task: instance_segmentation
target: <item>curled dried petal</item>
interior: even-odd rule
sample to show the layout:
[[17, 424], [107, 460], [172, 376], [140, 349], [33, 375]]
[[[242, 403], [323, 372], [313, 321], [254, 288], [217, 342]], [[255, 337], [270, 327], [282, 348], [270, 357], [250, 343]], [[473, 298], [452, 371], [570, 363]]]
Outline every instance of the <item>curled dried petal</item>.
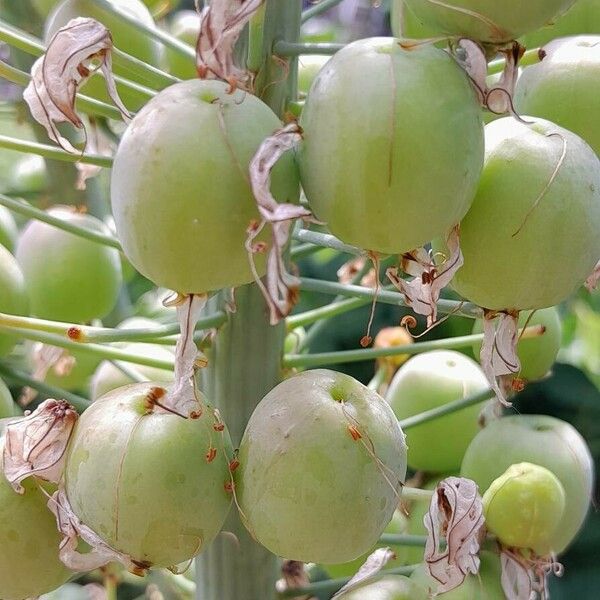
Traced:
[[545, 600], [550, 597], [547, 585], [547, 579], [550, 574], [560, 577], [563, 573], [563, 566], [552, 556], [543, 557], [517, 549], [503, 547], [501, 553], [501, 566], [502, 570], [501, 583], [507, 600]]
[[[354, 279], [365, 267], [370, 258], [366, 256], [359, 256], [353, 258], [341, 266], [337, 272], [338, 281], [343, 284], [349, 284], [353, 283]], [[377, 273], [375, 268], [371, 268], [363, 275], [360, 281], [360, 284], [365, 287], [376, 288], [378, 285]]]
[[[423, 520], [428, 533], [424, 556], [427, 570], [434, 579], [439, 582], [437, 593], [443, 593], [460, 586], [469, 573], [476, 574], [480, 568], [478, 555], [481, 535], [484, 527], [483, 506], [475, 482], [465, 478], [449, 477], [439, 482], [431, 501], [429, 510]], [[446, 546], [442, 547], [441, 540], [442, 535], [446, 538]]]
[[63, 400], [48, 399], [30, 414], [6, 426], [2, 466], [6, 479], [18, 493], [23, 494], [25, 489], [20, 484], [26, 478], [33, 475], [50, 482], [57, 483], [61, 480], [65, 462], [67, 446], [78, 416], [74, 408]]
[[[282, 578], [276, 582], [276, 591], [280, 594], [291, 588], [305, 587], [311, 583], [304, 562], [293, 560], [284, 560], [281, 567]], [[313, 596], [303, 596], [298, 598], [298, 600], [316, 600]]]
[[[49, 43], [46, 53], [35, 62], [31, 71], [32, 79], [22, 95], [34, 119], [44, 126], [50, 138], [64, 149], [73, 153], [79, 153], [57, 129], [57, 123], [70, 123], [78, 129], [84, 129], [84, 123], [75, 110], [75, 99], [78, 88], [95, 70], [100, 69], [104, 76], [108, 94], [125, 119], [129, 118], [129, 114], [119, 97], [112, 74], [112, 62], [111, 53], [113, 45], [111, 33], [106, 27], [94, 19], [86, 18], [75, 18], [70, 21], [56, 33]], [[100, 62], [98, 67], [91, 67], [94, 61]]]
[[600, 261], [598, 261], [594, 268], [592, 272], [587, 278], [584, 285], [590, 292], [596, 289], [600, 280]]
[[405, 296], [406, 302], [417, 314], [426, 315], [428, 328], [437, 320], [437, 305], [442, 289], [448, 285], [456, 272], [462, 266], [464, 261], [459, 242], [459, 228], [457, 224], [449, 233], [446, 241], [449, 252], [447, 259], [441, 264], [437, 264], [429, 253], [423, 247], [402, 255], [402, 270], [414, 278], [410, 281], [399, 277], [397, 268], [389, 268], [386, 273], [391, 282]]
[[[252, 160], [249, 167], [251, 185], [260, 215], [262, 219], [260, 223], [251, 223], [247, 231], [246, 247], [254, 277], [269, 306], [271, 323], [275, 324], [290, 312], [297, 298], [298, 290], [298, 280], [287, 271], [283, 256], [283, 252], [288, 242], [291, 228], [295, 218], [312, 219], [311, 213], [304, 207], [287, 203], [279, 204], [270, 192], [271, 170], [282, 155], [297, 145], [301, 140], [302, 129], [295, 123], [291, 123], [276, 132], [262, 143]], [[254, 263], [254, 253], [265, 251], [264, 244], [255, 240], [267, 224], [271, 227], [271, 241], [267, 259], [267, 271], [265, 284], [261, 281]]]
[[361, 587], [371, 582], [372, 580], [388, 562], [396, 557], [395, 553], [387, 547], [377, 549], [371, 554], [370, 554], [354, 576], [332, 597], [332, 600], [336, 598], [341, 598], [345, 594]]
[[519, 358], [517, 354], [518, 332], [518, 311], [510, 312], [496, 312], [484, 310], [483, 330], [484, 336], [481, 348], [480, 357], [481, 366], [498, 400], [505, 406], [511, 406], [506, 397], [506, 391], [511, 389], [511, 383], [515, 374], [519, 372], [521, 367]]
[[201, 79], [219, 79], [229, 82], [232, 89], [239, 88], [250, 90], [252, 81], [249, 72], [235, 65], [234, 58], [234, 50], [236, 42], [243, 29], [252, 16], [260, 7], [264, 0], [221, 0], [212, 3], [204, 8], [201, 14], [200, 31], [196, 47], [196, 64], [198, 75]]

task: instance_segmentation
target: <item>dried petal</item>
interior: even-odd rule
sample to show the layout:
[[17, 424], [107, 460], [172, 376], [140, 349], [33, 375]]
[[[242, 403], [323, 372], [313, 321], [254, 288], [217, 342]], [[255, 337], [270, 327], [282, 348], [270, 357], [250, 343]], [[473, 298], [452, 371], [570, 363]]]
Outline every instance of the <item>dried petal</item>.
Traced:
[[502, 548], [501, 557], [502, 574], [501, 579], [502, 588], [508, 600], [536, 600], [539, 596], [540, 600], [547, 600], [550, 596], [547, 587], [547, 579], [550, 574], [560, 577], [563, 573], [563, 566], [557, 562], [553, 556], [540, 557], [532, 553], [526, 555], [523, 550], [510, 548]]
[[[98, 155], [107, 156], [111, 156], [112, 152], [112, 146], [108, 139], [97, 126], [94, 118], [89, 118], [89, 128], [91, 131], [87, 138], [87, 151]], [[82, 191], [86, 190], [86, 181], [98, 175], [102, 169], [100, 166], [87, 163], [77, 162], [75, 166], [78, 172], [78, 176], [75, 188]]]
[[600, 261], [598, 261], [594, 268], [592, 272], [587, 278], [584, 285], [587, 289], [591, 292], [596, 289], [600, 280]]
[[239, 87], [250, 91], [251, 83], [251, 76], [247, 71], [235, 65], [234, 60], [234, 50], [236, 42], [246, 24], [262, 4], [264, 0], [219, 0], [204, 8], [201, 15], [200, 31], [196, 47], [196, 64], [198, 75], [201, 79], [219, 79], [229, 82], [232, 90]]
[[34, 412], [6, 426], [2, 466], [6, 479], [18, 493], [23, 494], [25, 489], [19, 484], [26, 478], [33, 475], [50, 482], [58, 483], [62, 476], [66, 455], [66, 449], [78, 415], [72, 406], [63, 400], [47, 399]]
[[483, 330], [484, 336], [480, 353], [480, 360], [482, 368], [498, 400], [505, 406], [511, 406], [506, 397], [506, 393], [511, 387], [513, 376], [520, 371], [521, 365], [517, 354], [518, 332], [518, 311], [510, 312], [497, 312], [484, 310]]
[[399, 277], [397, 268], [389, 268], [386, 273], [388, 277], [399, 291], [405, 296], [406, 302], [416, 313], [427, 316], [427, 326], [431, 326], [437, 319], [437, 305], [442, 289], [449, 284], [456, 272], [464, 263], [459, 241], [459, 227], [455, 226], [448, 235], [446, 243], [449, 251], [449, 257], [440, 265], [436, 264], [433, 258], [423, 247], [402, 255], [402, 270], [414, 278], [409, 281]]
[[[289, 589], [299, 588], [304, 587], [310, 584], [310, 582], [304, 562], [292, 560], [284, 560], [281, 567], [282, 578], [276, 582], [276, 591], [280, 594]], [[314, 597], [305, 595], [306, 596], [297, 597], [297, 600], [316, 600]]]
[[336, 598], [340, 598], [345, 594], [369, 583], [381, 570], [389, 561], [395, 558], [395, 554], [391, 549], [387, 548], [379, 548], [369, 555], [366, 560], [356, 573], [337, 593], [332, 596], [332, 600]]
[[[34, 119], [44, 126], [50, 138], [66, 150], [73, 153], [79, 153], [57, 129], [57, 123], [67, 122], [79, 129], [84, 129], [84, 123], [75, 110], [75, 99], [78, 88], [95, 70], [100, 69], [104, 76], [108, 94], [125, 119], [129, 118], [129, 114], [118, 95], [112, 74], [112, 62], [111, 53], [113, 45], [111, 33], [106, 27], [94, 19], [86, 18], [75, 18], [57, 31], [47, 47], [46, 53], [35, 62], [31, 71], [32, 79], [22, 95]], [[94, 67], [90, 64], [98, 60], [99, 65]]]
[[[424, 555], [428, 572], [439, 584], [436, 592], [443, 593], [460, 586], [469, 573], [476, 574], [479, 569], [479, 561], [478, 557], [480, 538], [484, 526], [483, 507], [476, 483], [466, 478], [448, 477], [439, 483], [433, 495], [428, 513], [423, 517], [428, 534]], [[446, 539], [446, 546], [442, 548], [441, 539], [444, 535]]]
[[[59, 547], [59, 558], [69, 568], [75, 571], [87, 572], [101, 567], [113, 561], [121, 562], [129, 571], [141, 576], [151, 565], [137, 562], [127, 555], [115, 550], [107, 544], [90, 528], [81, 522], [72, 509], [64, 490], [59, 488], [48, 501], [48, 507], [55, 516], [58, 530], [64, 535]], [[82, 553], [77, 550], [79, 538], [91, 547], [90, 552]]]
[[[275, 324], [290, 312], [297, 298], [298, 280], [287, 271], [282, 255], [288, 241], [291, 227], [296, 218], [311, 219], [311, 212], [301, 206], [285, 203], [280, 205], [270, 193], [271, 170], [282, 155], [297, 145], [301, 139], [301, 128], [295, 123], [291, 123], [273, 134], [262, 143], [252, 160], [249, 167], [250, 179], [257, 206], [262, 218], [261, 223], [251, 223], [247, 232], [246, 247], [254, 277], [269, 306], [271, 324]], [[271, 243], [267, 259], [267, 268], [266, 283], [262, 283], [255, 266], [253, 254], [264, 251], [264, 244], [254, 242], [267, 223], [271, 228]]]
[[[350, 284], [354, 282], [354, 278], [364, 269], [367, 262], [370, 258], [366, 256], [359, 256], [353, 258], [341, 266], [337, 272], [338, 281], [343, 284]], [[372, 268], [364, 274], [360, 281], [360, 284], [365, 287], [376, 288], [378, 285], [376, 269]]]

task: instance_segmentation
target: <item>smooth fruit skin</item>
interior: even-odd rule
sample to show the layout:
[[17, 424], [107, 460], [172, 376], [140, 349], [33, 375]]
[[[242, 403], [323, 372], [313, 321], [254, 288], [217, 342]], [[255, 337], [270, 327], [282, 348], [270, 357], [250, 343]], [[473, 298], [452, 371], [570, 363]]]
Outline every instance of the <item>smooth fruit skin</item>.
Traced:
[[392, 0], [391, 7], [391, 12], [390, 19], [392, 31], [395, 37], [409, 39], [419, 39], [436, 37], [439, 33], [420, 22], [406, 5], [405, 0]]
[[[170, 28], [171, 34], [180, 40], [195, 48], [200, 29], [201, 18], [198, 12], [191, 10], [183, 10], [177, 12], [171, 20]], [[197, 77], [195, 61], [176, 52], [167, 47], [165, 53], [170, 73], [182, 79], [191, 79]]]
[[425, 588], [420, 585], [416, 582], [406, 577], [398, 575], [388, 575], [374, 582], [350, 592], [339, 596], [339, 600], [427, 600], [429, 597]]
[[487, 529], [497, 537], [500, 542], [507, 546], [532, 550], [540, 556], [545, 556], [554, 550], [550, 541], [555, 536], [556, 530], [565, 511], [565, 491], [557, 477], [549, 469], [525, 462], [512, 465], [499, 477], [494, 480], [483, 496], [484, 515]]
[[[483, 372], [477, 363], [463, 354], [453, 351], [440, 350], [420, 354], [412, 358], [397, 371], [385, 396], [396, 416], [400, 420], [487, 389], [489, 385]], [[483, 402], [407, 430], [406, 437], [408, 448], [408, 464], [412, 469], [436, 473], [458, 470], [467, 447], [479, 430], [478, 418]]]
[[483, 42], [498, 43], [511, 41], [526, 33], [536, 30], [562, 14], [575, 3], [575, 0], [508, 0], [446, 0], [442, 2], [430, 0], [405, 0], [407, 6], [424, 25], [436, 31], [438, 35], [445, 34], [466, 37]]
[[584, 439], [571, 425], [556, 418], [540, 415], [517, 415], [502, 418], [487, 425], [472, 442], [465, 455], [461, 469], [461, 475], [474, 480], [481, 490], [486, 490], [512, 463], [529, 462], [549, 469], [560, 481], [565, 491], [566, 508], [550, 544], [560, 554], [575, 537], [585, 518], [590, 504], [594, 474], [593, 460]]
[[[517, 353], [521, 363], [521, 369], [517, 376], [527, 381], [532, 381], [540, 379], [547, 375], [555, 361], [561, 344], [562, 334], [562, 325], [557, 307], [536, 310], [530, 318], [531, 311], [522, 311], [519, 316], [519, 328], [541, 325], [546, 329], [541, 336], [526, 338], [520, 338], [517, 345]], [[474, 322], [473, 334], [483, 333], [483, 322], [479, 319]], [[479, 358], [482, 342], [478, 342], [473, 345], [473, 354]]]
[[[476, 197], [460, 228], [460, 243], [465, 263], [452, 280], [454, 289], [465, 298], [485, 308], [496, 310], [542, 308], [557, 305], [575, 291], [585, 280], [600, 257], [600, 161], [591, 148], [578, 136], [548, 121], [522, 116], [528, 125], [509, 116], [486, 125], [486, 160]], [[555, 179], [549, 183], [556, 170]]]
[[[546, 55], [541, 62], [525, 68], [518, 81], [514, 98], [514, 102], [517, 112], [547, 119], [581, 136], [600, 156], [600, 34], [558, 39], [543, 47]], [[598, 8], [600, 14], [600, 2]]]
[[[23, 230], [18, 240], [15, 255], [24, 275], [27, 286], [32, 314], [41, 318], [80, 323], [103, 317], [111, 311], [116, 304], [122, 280], [119, 252], [115, 249], [81, 237], [40, 221], [32, 220]], [[107, 227], [95, 217], [78, 213], [66, 208], [56, 207], [46, 211], [51, 215], [72, 224], [105, 234], [109, 233]]]
[[304, 131], [304, 141], [298, 152], [302, 185], [312, 208], [319, 219], [326, 222], [331, 232], [345, 242], [370, 250], [391, 254], [409, 251], [421, 246], [437, 236], [444, 236], [466, 213], [474, 197], [483, 159], [483, 142], [481, 114], [470, 83], [464, 72], [446, 52], [430, 46], [422, 46], [405, 51], [394, 38], [371, 38], [351, 43], [330, 59], [314, 80], [299, 121]]
[[18, 235], [18, 231], [16, 223], [10, 211], [3, 206], [0, 206], [0, 245], [4, 246], [8, 251], [12, 251]]
[[3, 380], [0, 378], [0, 419], [3, 418], [18, 416], [18, 411], [17, 407], [14, 402], [10, 391]]
[[[17, 261], [4, 246], [0, 245], [0, 312], [17, 315], [27, 315], [29, 306], [25, 279]], [[10, 353], [18, 340], [12, 335], [2, 333], [0, 336], [0, 357], [5, 356]]]
[[329, 60], [332, 57], [328, 55], [320, 55], [300, 55], [298, 58], [298, 92], [302, 95], [307, 95], [315, 78], [323, 67]]
[[[151, 389], [161, 384], [139, 383], [117, 389], [94, 402], [81, 416], [71, 439], [65, 474], [66, 492], [72, 508], [79, 518], [113, 547], [137, 560], [159, 567], [171, 566], [190, 559], [205, 548], [221, 529], [230, 507], [232, 496], [223, 488], [230, 479], [228, 465], [232, 452], [227, 431], [219, 433], [213, 429], [214, 421], [211, 411], [205, 409], [200, 419], [184, 419], [176, 415], [165, 413], [144, 414], [144, 401]], [[216, 455], [210, 463], [205, 458], [212, 444], [216, 449]]]
[[25, 194], [40, 193], [48, 188], [48, 174], [44, 158], [37, 155], [29, 155], [20, 159], [11, 170], [8, 188], [11, 193], [16, 194]]
[[[73, 575], [58, 558], [58, 551], [62, 536], [57, 530], [55, 518], [47, 507], [47, 498], [31, 479], [24, 480], [23, 484], [25, 491], [24, 495], [17, 494], [8, 483], [4, 476], [0, 473], [0, 564], [0, 597], [4, 600], [20, 600], [37, 596], [55, 589], [67, 581]], [[0, 450], [4, 444], [3, 438], [0, 438]]]
[[[252, 414], [240, 445], [239, 458], [240, 466], [235, 472], [238, 503], [247, 528], [260, 543], [279, 556], [307, 562], [338, 563], [353, 560], [373, 547], [391, 519], [398, 502], [401, 482], [406, 474], [406, 448], [403, 434], [392, 411], [381, 397], [347, 375], [327, 370], [314, 370], [301, 373], [282, 382], [266, 395]], [[385, 467], [379, 466], [364, 444], [373, 446], [375, 454]], [[362, 439], [354, 439], [350, 425], [355, 425], [362, 433]]]
[[[219, 81], [191, 80], [176, 84], [162, 91], [137, 114], [122, 138], [112, 169], [111, 198], [117, 233], [127, 257], [138, 271], [158, 285], [184, 293], [197, 293], [244, 284], [253, 280], [245, 244], [249, 223], [260, 218], [248, 179], [248, 165], [262, 141], [282, 125], [275, 115], [259, 98], [239, 90], [230, 94], [228, 84]], [[296, 169], [292, 153], [287, 152], [273, 170], [271, 190], [279, 202], [296, 202], [298, 193]], [[258, 271], [264, 272], [264, 253], [256, 256]]]
[[70, 351], [68, 352], [75, 360], [75, 364], [69, 373], [65, 375], [59, 375], [54, 370], [50, 369], [45, 379], [46, 383], [66, 390], [75, 391], [87, 391], [92, 376], [98, 367], [101, 361], [98, 357], [84, 352]]

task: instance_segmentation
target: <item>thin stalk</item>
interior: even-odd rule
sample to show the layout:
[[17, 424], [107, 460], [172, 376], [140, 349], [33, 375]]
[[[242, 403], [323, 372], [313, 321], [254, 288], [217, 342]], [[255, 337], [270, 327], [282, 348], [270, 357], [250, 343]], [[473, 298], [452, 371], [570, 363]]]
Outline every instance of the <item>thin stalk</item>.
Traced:
[[338, 251], [356, 256], [363, 256], [367, 253], [361, 249], [344, 243], [334, 236], [332, 235], [313, 231], [306, 229], [298, 229], [293, 232], [291, 238], [299, 242], [314, 244], [321, 247], [330, 248]]
[[378, 391], [380, 387], [384, 382], [386, 378], [387, 373], [387, 369], [384, 367], [378, 367], [373, 377], [366, 386], [373, 391]]
[[148, 378], [142, 374], [136, 369], [121, 361], [110, 360], [110, 363], [120, 371], [127, 377], [133, 381], [139, 383], [148, 381]]
[[34, 379], [27, 373], [6, 364], [0, 361], [0, 375], [7, 380], [12, 380], [21, 385], [30, 387], [36, 390], [40, 393], [51, 398], [58, 399], [63, 399], [70, 403], [78, 412], [82, 412], [90, 405], [90, 401], [82, 397], [62, 389]]
[[401, 500], [408, 502], [428, 500], [433, 496], [433, 490], [426, 490], [407, 486], [403, 486], [401, 494]]
[[91, 164], [107, 168], [112, 166], [113, 159], [110, 157], [94, 154], [87, 153], [75, 154], [68, 152], [59, 147], [30, 141], [23, 140], [4, 135], [0, 135], [0, 148], [3, 148], [20, 152], [36, 154], [44, 157], [50, 159], [73, 163], [82, 162], [80, 163]]
[[319, 15], [329, 10], [342, 2], [342, 0], [322, 0], [319, 2], [315, 2], [313, 6], [304, 11], [301, 18], [302, 23], [304, 23], [310, 19]]
[[320, 42], [316, 43], [291, 43], [283, 41], [277, 41], [274, 46], [274, 51], [276, 55], [283, 57], [296, 57], [301, 55], [314, 54], [332, 55], [344, 48], [345, 44], [339, 43]]
[[421, 547], [425, 546], [428, 537], [422, 535], [400, 534], [382, 534], [379, 540], [380, 544], [396, 546]]
[[[519, 66], [528, 66], [540, 62], [540, 48], [533, 48], [525, 52], [519, 62]], [[505, 66], [505, 59], [497, 59], [489, 63], [487, 73], [489, 75], [497, 74], [502, 72]]]
[[299, 244], [291, 249], [290, 255], [292, 259], [297, 260], [305, 256], [310, 255], [323, 249], [313, 244], [307, 243], [305, 244]]

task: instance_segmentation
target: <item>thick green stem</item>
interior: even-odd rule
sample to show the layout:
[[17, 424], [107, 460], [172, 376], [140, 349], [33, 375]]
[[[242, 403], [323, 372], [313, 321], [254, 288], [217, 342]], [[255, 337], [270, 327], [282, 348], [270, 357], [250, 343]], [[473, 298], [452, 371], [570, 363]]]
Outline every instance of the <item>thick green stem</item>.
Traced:
[[292, 234], [292, 239], [304, 243], [309, 243], [317, 245], [317, 246], [330, 248], [342, 252], [357, 256], [362, 256], [366, 254], [364, 250], [344, 243], [331, 234], [317, 232], [306, 229], [297, 229]]
[[342, 0], [322, 0], [319, 2], [315, 3], [315, 5], [309, 8], [302, 13], [302, 23], [304, 23], [310, 19], [323, 13], [341, 3]]
[[[526, 51], [519, 62], [519, 66], [527, 66], [538, 63], [541, 59], [540, 54], [540, 48], [535, 48]], [[489, 62], [487, 71], [488, 75], [498, 74], [502, 72], [506, 63], [505, 59], [499, 59]]]

